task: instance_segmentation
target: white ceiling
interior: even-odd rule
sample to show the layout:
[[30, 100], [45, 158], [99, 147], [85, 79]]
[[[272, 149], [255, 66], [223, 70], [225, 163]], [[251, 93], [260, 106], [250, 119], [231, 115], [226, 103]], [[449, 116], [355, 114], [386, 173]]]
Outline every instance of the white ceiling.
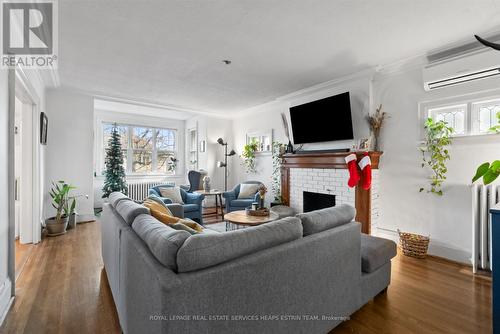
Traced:
[[[59, 73], [62, 85], [107, 96], [168, 105], [217, 113], [231, 113], [264, 103], [283, 95], [373, 66], [386, 64], [422, 54], [432, 49], [494, 29], [500, 15], [500, 1], [496, 0], [417, 0], [366, 0], [362, 1], [302, 0], [151, 1], [127, 0], [71, 1], [59, 1]], [[228, 66], [222, 63], [222, 59], [230, 59], [233, 63]]]

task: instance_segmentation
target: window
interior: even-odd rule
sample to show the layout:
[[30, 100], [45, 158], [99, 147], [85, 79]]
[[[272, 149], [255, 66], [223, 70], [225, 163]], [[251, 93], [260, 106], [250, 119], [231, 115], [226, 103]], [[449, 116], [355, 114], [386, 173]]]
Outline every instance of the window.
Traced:
[[489, 99], [491, 100], [465, 102], [460, 104], [455, 104], [427, 109], [427, 116], [432, 118], [436, 121], [446, 121], [454, 130], [453, 136], [467, 136], [493, 133], [489, 129], [498, 124], [498, 119], [496, 115], [500, 112], [500, 99]]
[[[122, 150], [124, 154], [125, 168], [128, 174], [132, 173], [139, 174], [161, 173], [162, 174], [175, 174], [175, 170], [169, 163], [171, 159], [176, 157], [177, 149], [176, 143], [177, 135], [177, 131], [173, 129], [163, 129], [148, 127], [118, 124], [118, 130], [121, 136]], [[113, 126], [113, 123], [102, 123], [104, 148], [107, 148]]]

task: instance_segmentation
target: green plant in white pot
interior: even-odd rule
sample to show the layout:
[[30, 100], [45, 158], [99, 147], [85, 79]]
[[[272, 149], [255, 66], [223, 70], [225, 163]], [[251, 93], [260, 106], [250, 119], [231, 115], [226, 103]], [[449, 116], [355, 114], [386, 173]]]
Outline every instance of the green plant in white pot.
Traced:
[[[500, 160], [495, 160], [492, 162], [486, 162], [482, 164], [478, 167], [474, 176], [472, 180], [473, 183], [482, 178], [483, 183], [486, 185], [491, 183], [497, 179], [500, 174]], [[496, 113], [497, 120], [497, 124], [489, 129], [489, 132], [500, 133], [500, 112]]]
[[56, 210], [56, 216], [47, 219], [46, 222], [47, 236], [55, 236], [60, 235], [65, 233], [68, 223], [68, 216], [65, 208], [68, 207], [67, 200], [68, 202], [68, 195], [71, 189], [75, 188], [64, 181], [58, 181], [56, 182], [52, 182], [52, 187], [49, 192], [52, 199], [52, 205]]

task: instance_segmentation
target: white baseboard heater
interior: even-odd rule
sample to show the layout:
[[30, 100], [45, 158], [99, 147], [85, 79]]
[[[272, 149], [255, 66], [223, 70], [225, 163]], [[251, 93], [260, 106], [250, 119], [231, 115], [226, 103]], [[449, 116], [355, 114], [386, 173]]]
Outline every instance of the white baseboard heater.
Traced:
[[478, 269], [492, 271], [492, 265], [491, 256], [492, 252], [491, 247], [491, 217], [489, 210], [491, 207], [498, 203], [500, 198], [499, 193], [500, 187], [497, 185], [484, 185], [474, 184], [472, 188], [472, 262], [473, 272], [476, 273]]
[[158, 180], [153, 181], [136, 181], [127, 183], [128, 190], [128, 194], [129, 198], [137, 201], [141, 201], [148, 197], [149, 189], [158, 185], [163, 184], [174, 186], [176, 184], [173, 182], [169, 182]]

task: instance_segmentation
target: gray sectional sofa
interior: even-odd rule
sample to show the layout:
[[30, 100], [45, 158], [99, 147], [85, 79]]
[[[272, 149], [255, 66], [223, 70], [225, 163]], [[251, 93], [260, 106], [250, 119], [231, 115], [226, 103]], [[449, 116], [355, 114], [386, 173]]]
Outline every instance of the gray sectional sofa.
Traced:
[[223, 233], [214, 232], [191, 235], [185, 231], [175, 230], [159, 222], [148, 214], [149, 210], [118, 193], [113, 193], [104, 207], [101, 221], [102, 229], [102, 253], [106, 272], [118, 313], [123, 333], [326, 333], [387, 287], [390, 283], [391, 259], [396, 253], [396, 245], [391, 241], [360, 234], [360, 224], [353, 221], [355, 210], [345, 205], [290, 217], [255, 227]]

